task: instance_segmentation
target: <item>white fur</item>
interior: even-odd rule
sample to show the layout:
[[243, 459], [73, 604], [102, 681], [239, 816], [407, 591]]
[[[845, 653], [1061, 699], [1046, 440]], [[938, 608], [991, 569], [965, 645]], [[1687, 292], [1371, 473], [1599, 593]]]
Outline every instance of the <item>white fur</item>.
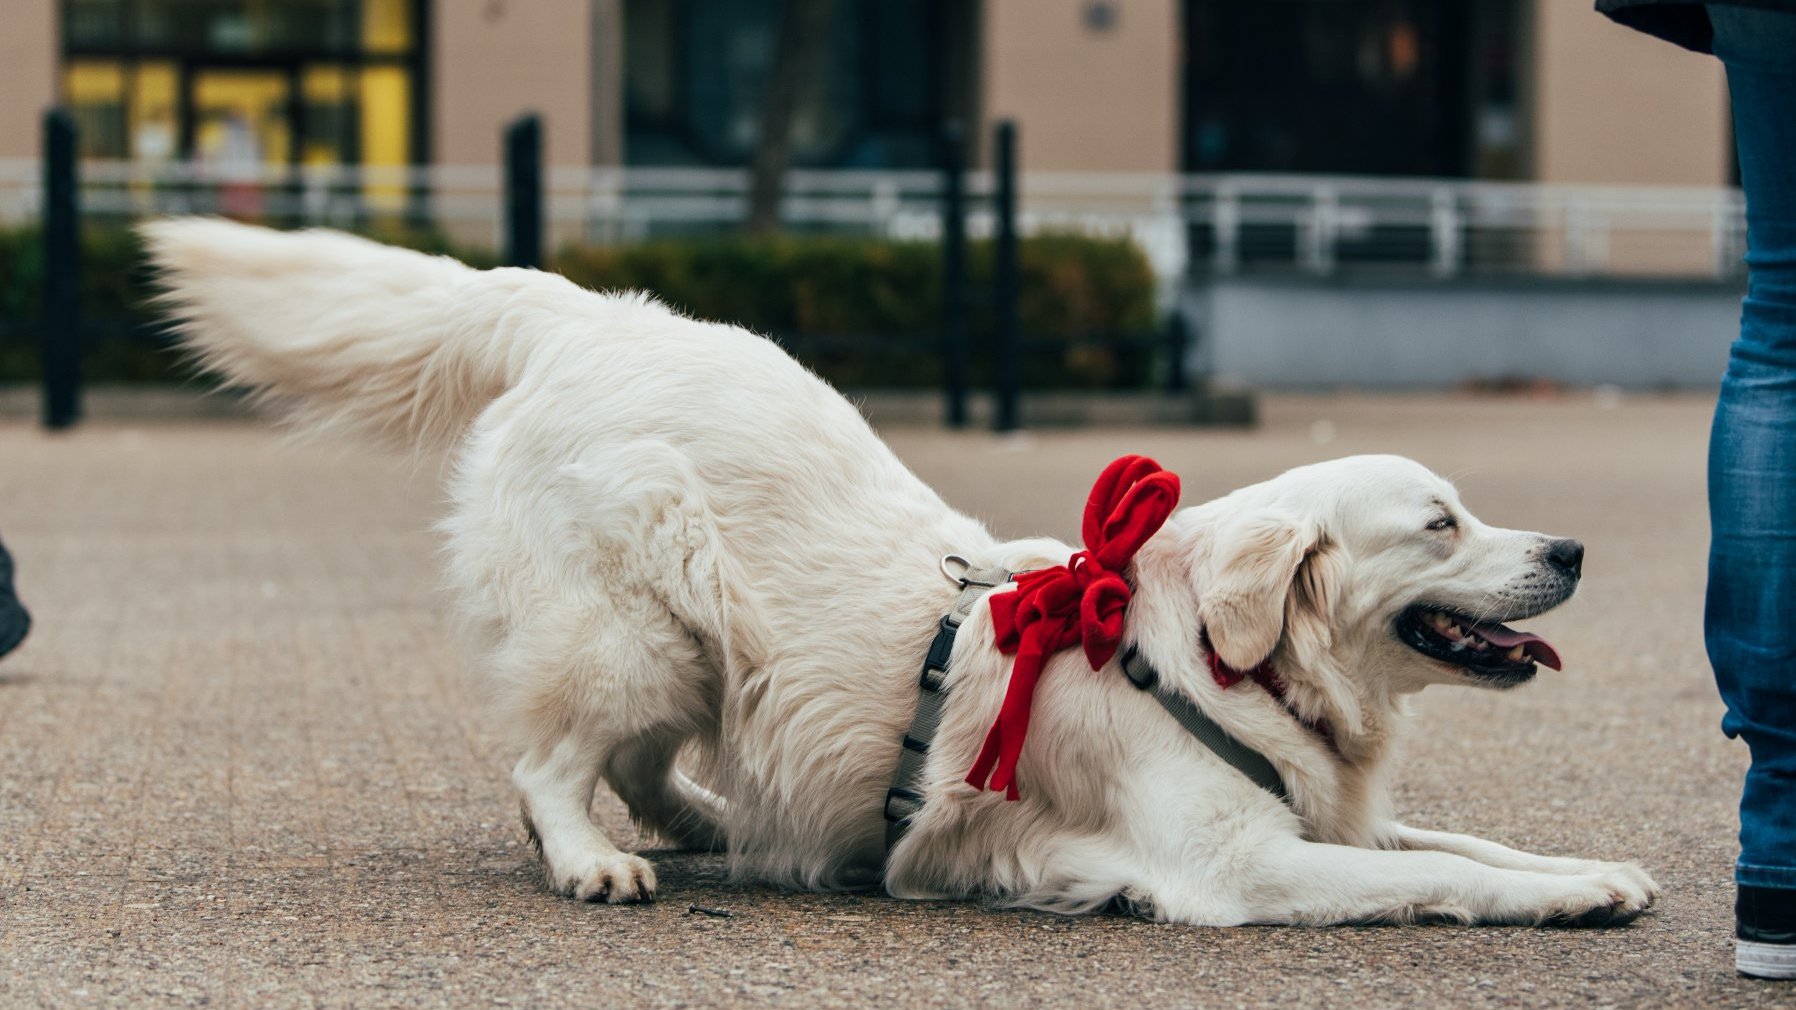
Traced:
[[[970, 896], [1076, 913], [1119, 897], [1158, 919], [1198, 923], [1319, 923], [1426, 918], [1526, 923], [1579, 918], [1625, 920], [1651, 903], [1657, 887], [1635, 866], [1541, 857], [1393, 823], [1380, 771], [1409, 692], [1469, 676], [1399, 644], [1389, 629], [1396, 613], [1418, 600], [1504, 617], [1541, 611], [1570, 591], [1544, 577], [1542, 535], [1486, 528], [1466, 513], [1448, 484], [1405, 459], [1367, 456], [1307, 467], [1177, 514], [1137, 557], [1127, 635], [1173, 686], [1277, 765], [1291, 792], [1288, 807], [1222, 763], [1112, 668], [1095, 675], [1071, 649], [1045, 671], [1019, 773], [1019, 803], [962, 782], [1001, 699], [1010, 662], [992, 647], [987, 609], [977, 607], [956, 642], [948, 706], [927, 767], [927, 804], [888, 861], [881, 807], [915, 701], [918, 664], [956, 590], [936, 570], [944, 553], [1018, 570], [1064, 562], [1071, 548], [1047, 539], [1002, 544], [912, 476], [842, 398], [768, 342], [738, 328], [683, 318], [640, 295], [601, 295], [531, 270], [486, 271], [325, 231], [284, 235], [216, 220], [155, 222], [144, 229], [189, 347], [211, 367], [287, 406], [303, 429], [342, 429], [410, 448], [452, 449], [447, 574], [467, 619], [483, 632], [483, 658], [522, 753], [514, 774], [553, 889], [578, 898], [628, 902], [653, 894], [653, 868], [607, 841], [588, 813], [602, 777], [646, 826], [685, 846], [727, 849], [738, 876], [811, 889], [883, 882], [895, 896]], [[1333, 750], [1253, 682], [1221, 690], [1201, 663], [1204, 630], [1222, 657], [1242, 669], [1271, 657], [1297, 714], [1332, 725]], [[1457, 531], [1424, 529], [1444, 508], [1460, 520]]]

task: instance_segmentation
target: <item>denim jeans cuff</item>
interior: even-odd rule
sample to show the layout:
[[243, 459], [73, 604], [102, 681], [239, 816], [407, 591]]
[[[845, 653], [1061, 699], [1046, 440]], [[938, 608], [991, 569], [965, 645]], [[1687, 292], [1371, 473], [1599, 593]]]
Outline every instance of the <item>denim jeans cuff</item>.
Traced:
[[1742, 863], [1736, 863], [1735, 880], [1737, 884], [1753, 887], [1788, 889], [1796, 889], [1796, 867], [1776, 867]]

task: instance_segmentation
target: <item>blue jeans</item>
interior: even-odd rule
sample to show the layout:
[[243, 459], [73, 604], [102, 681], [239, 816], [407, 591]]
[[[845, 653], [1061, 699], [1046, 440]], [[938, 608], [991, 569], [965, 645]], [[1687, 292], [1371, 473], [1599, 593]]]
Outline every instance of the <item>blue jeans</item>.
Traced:
[[1712, 5], [1716, 52], [1727, 69], [1747, 212], [1748, 292], [1742, 306], [1741, 329], [1722, 384], [1710, 442], [1709, 489], [1712, 535], [1705, 627], [1708, 652], [1726, 709], [1723, 732], [1745, 740], [1752, 756], [1741, 799], [1741, 851], [1735, 881], [1746, 886], [1796, 889], [1796, 15]]

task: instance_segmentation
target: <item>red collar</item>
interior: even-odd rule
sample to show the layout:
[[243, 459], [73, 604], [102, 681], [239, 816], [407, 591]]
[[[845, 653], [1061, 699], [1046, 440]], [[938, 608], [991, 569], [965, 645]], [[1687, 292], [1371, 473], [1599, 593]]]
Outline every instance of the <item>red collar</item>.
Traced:
[[1251, 670], [1243, 671], [1228, 666], [1212, 646], [1207, 629], [1199, 635], [1208, 668], [1214, 681], [1225, 691], [1244, 680], [1251, 680], [1265, 690], [1302, 726], [1320, 739], [1339, 757], [1340, 751], [1327, 719], [1309, 720], [1296, 711], [1287, 700], [1285, 686], [1274, 669], [1270, 657]]

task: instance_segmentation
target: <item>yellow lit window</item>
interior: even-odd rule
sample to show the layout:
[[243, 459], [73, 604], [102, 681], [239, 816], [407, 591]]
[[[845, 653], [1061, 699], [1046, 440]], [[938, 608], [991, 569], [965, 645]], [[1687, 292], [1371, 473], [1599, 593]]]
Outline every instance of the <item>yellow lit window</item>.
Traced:
[[[408, 161], [410, 110], [409, 79], [402, 69], [390, 67], [371, 67], [363, 71], [361, 77], [361, 144], [362, 164], [371, 167], [406, 165]], [[391, 206], [397, 207], [404, 194], [403, 186], [369, 186], [368, 193], [371, 199], [380, 198], [379, 202], [391, 201]]]
[[180, 100], [178, 70], [174, 63], [166, 61], [144, 61], [137, 64], [132, 71], [130, 110], [130, 157], [142, 162], [163, 162], [178, 157]]
[[365, 51], [372, 53], [397, 53], [406, 51], [411, 45], [411, 21], [408, 0], [362, 0], [362, 40]]
[[64, 69], [63, 84], [65, 100], [77, 123], [81, 155], [88, 157], [122, 158], [127, 156], [126, 76], [123, 66], [117, 60], [71, 60]]
[[286, 164], [291, 152], [291, 121], [286, 111], [287, 80], [283, 72], [263, 70], [212, 70], [196, 74], [193, 85], [194, 144], [196, 156], [210, 167], [228, 175], [254, 175], [262, 166]]
[[401, 168], [424, 153], [416, 89], [426, 63], [420, 40], [420, 12], [435, 0], [58, 0], [62, 43], [61, 100], [76, 116], [83, 156], [159, 163], [192, 159], [243, 179], [282, 166], [335, 164]]

